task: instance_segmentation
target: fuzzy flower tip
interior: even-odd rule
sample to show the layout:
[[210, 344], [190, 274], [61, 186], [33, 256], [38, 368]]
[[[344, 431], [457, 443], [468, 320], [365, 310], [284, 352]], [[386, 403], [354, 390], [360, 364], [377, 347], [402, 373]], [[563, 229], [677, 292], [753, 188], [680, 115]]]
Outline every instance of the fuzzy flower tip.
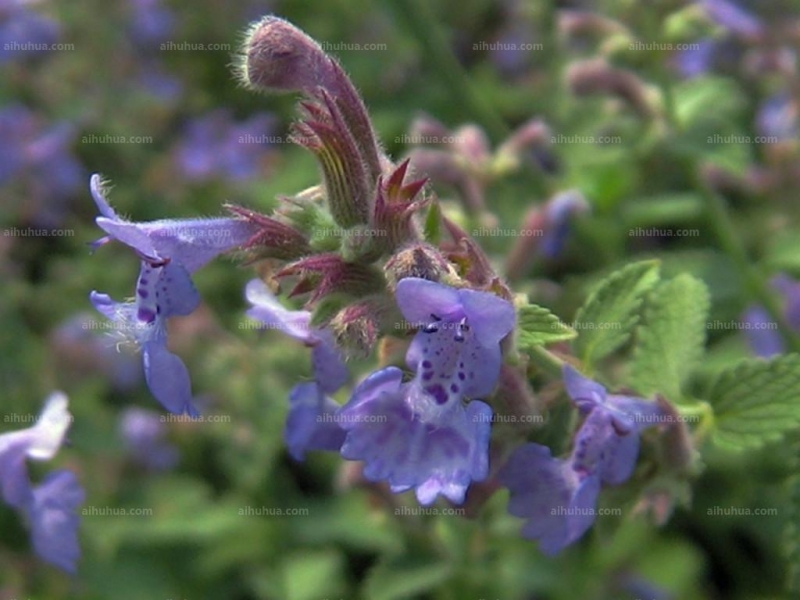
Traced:
[[62, 392], [54, 392], [47, 400], [44, 408], [36, 424], [30, 428], [0, 435], [0, 491], [5, 502], [22, 513], [30, 525], [32, 542], [35, 552], [44, 560], [70, 573], [74, 572], [80, 554], [77, 536], [79, 520], [75, 509], [84, 501], [84, 493], [73, 473], [63, 470], [53, 471], [35, 488], [29, 480], [25, 459], [48, 460], [53, 457], [62, 443], [72, 418], [67, 409], [68, 399]]
[[119, 217], [104, 197], [100, 178], [95, 174], [91, 179], [91, 192], [101, 216], [96, 218], [96, 224], [109, 235], [96, 242], [95, 247], [114, 239], [132, 248], [140, 258], [141, 264], [134, 301], [116, 303], [108, 295], [92, 291], [90, 299], [95, 309], [115, 323], [115, 331], [122, 341], [130, 342], [142, 350], [145, 379], [152, 394], [168, 411], [195, 416], [199, 414], [192, 402], [191, 386], [188, 371], [180, 358], [168, 351], [166, 321], [170, 316], [186, 316], [199, 306], [200, 299], [189, 275], [218, 255], [241, 245], [255, 233], [255, 227], [246, 221], [227, 218], [153, 221], [144, 223], [128, 222]]

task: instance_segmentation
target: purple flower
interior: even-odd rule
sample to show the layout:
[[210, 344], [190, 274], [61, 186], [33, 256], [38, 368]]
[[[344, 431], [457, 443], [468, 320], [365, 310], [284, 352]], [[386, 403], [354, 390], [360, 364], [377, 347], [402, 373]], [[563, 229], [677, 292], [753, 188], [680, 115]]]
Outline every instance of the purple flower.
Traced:
[[307, 450], [339, 451], [345, 438], [345, 432], [338, 424], [336, 412], [340, 407], [336, 402], [326, 396], [321, 386], [316, 382], [300, 383], [292, 389], [289, 399], [290, 407], [284, 430], [284, 438], [291, 455], [296, 461], [303, 461]]
[[484, 479], [488, 472], [488, 448], [492, 410], [485, 402], [473, 400], [465, 406], [462, 400], [490, 394], [496, 385], [501, 363], [500, 342], [514, 326], [515, 314], [511, 303], [489, 293], [454, 288], [419, 278], [404, 278], [397, 283], [396, 294], [397, 303], [406, 320], [422, 328], [411, 343], [406, 357], [407, 365], [417, 373], [409, 383], [402, 383], [402, 371], [395, 367], [388, 367], [374, 373], [357, 387], [351, 399], [338, 413], [339, 425], [349, 432], [340, 452], [345, 459], [365, 461], [364, 476], [372, 481], [387, 480], [393, 492], [402, 492], [414, 488], [420, 504], [431, 504], [440, 493], [456, 503], [462, 503], [469, 483]]
[[178, 167], [186, 178], [196, 181], [204, 181], [215, 178], [227, 178], [239, 181], [249, 179], [258, 175], [268, 146], [266, 138], [273, 132], [273, 117], [265, 114], [258, 114], [243, 122], [237, 123], [233, 121], [229, 112], [221, 108], [193, 121], [188, 126], [183, 140], [176, 149], [176, 159]]
[[517, 448], [497, 475], [498, 481], [510, 490], [508, 510], [512, 515], [528, 519], [521, 532], [524, 537], [538, 540], [540, 549], [547, 555], [554, 555], [583, 536], [592, 525], [595, 517], [595, 508], [600, 489], [600, 481], [597, 476], [576, 470], [571, 460], [552, 458], [549, 448], [538, 444], [530, 443]]
[[470, 482], [483, 480], [488, 475], [488, 449], [492, 411], [488, 404], [475, 400], [464, 407], [459, 397], [443, 405], [423, 390], [417, 380], [402, 384], [402, 371], [395, 367], [387, 367], [372, 374], [356, 388], [351, 399], [337, 414], [338, 425], [348, 432], [340, 453], [345, 459], [365, 461], [364, 476], [371, 481], [387, 480], [393, 492], [398, 493], [414, 488], [420, 504], [431, 504], [440, 493], [455, 503], [462, 503]]
[[31, 56], [43, 52], [58, 40], [60, 32], [59, 25], [54, 20], [36, 13], [27, 9], [25, 2], [12, 1], [0, 3], [0, 66], [20, 57]]
[[638, 398], [608, 394], [603, 386], [584, 377], [568, 364], [562, 371], [567, 392], [581, 412], [587, 416], [576, 438], [574, 457], [574, 467], [579, 470], [596, 473], [604, 483], [615, 485], [621, 483], [630, 477], [634, 469], [639, 447], [639, 433], [648, 426], [657, 424], [663, 416], [662, 410], [656, 403]]
[[254, 225], [232, 218], [165, 220], [142, 223], [127, 222], [118, 217], [103, 196], [99, 175], [91, 178], [91, 192], [102, 216], [96, 218], [96, 224], [109, 235], [96, 242], [96, 247], [113, 239], [132, 247], [142, 261], [134, 300], [129, 302], [115, 302], [107, 295], [92, 291], [90, 298], [95, 309], [114, 322], [121, 337], [142, 349], [145, 378], [151, 393], [168, 411], [195, 416], [199, 413], [193, 405], [188, 371], [181, 360], [167, 350], [166, 320], [170, 317], [188, 315], [198, 306], [200, 299], [189, 275], [218, 255], [239, 246], [255, 233]]
[[349, 377], [349, 373], [335, 344], [332, 334], [327, 330], [310, 326], [311, 312], [300, 310], [295, 311], [284, 308], [261, 280], [254, 279], [247, 284], [245, 293], [247, 300], [254, 306], [246, 312], [249, 317], [263, 323], [268, 329], [276, 329], [312, 348], [312, 361], [314, 377], [323, 393], [332, 393], [338, 390]]
[[408, 366], [417, 372], [416, 384], [440, 406], [459, 400], [464, 396], [475, 397], [489, 395], [493, 390], [499, 375], [501, 360], [500, 342], [513, 328], [515, 320], [514, 308], [509, 302], [492, 294], [468, 289], [458, 289], [423, 279], [411, 277], [399, 281], [396, 290], [396, 302], [406, 320], [413, 325], [421, 327], [409, 348], [406, 358]]
[[665, 415], [656, 403], [637, 398], [608, 394], [603, 386], [582, 376], [568, 364], [563, 371], [564, 383], [568, 394], [586, 418], [577, 433], [571, 454], [568, 459], [552, 458], [549, 448], [536, 444], [526, 444], [515, 450], [498, 474], [498, 481], [510, 490], [509, 513], [529, 519], [522, 529], [523, 536], [539, 540], [541, 550], [552, 556], [581, 537], [592, 525], [601, 484], [618, 485], [630, 477], [634, 469], [639, 447], [639, 434], [643, 429], [660, 421]]
[[136, 407], [129, 407], [124, 410], [119, 423], [120, 434], [132, 458], [146, 468], [156, 471], [169, 470], [177, 464], [179, 458], [177, 448], [166, 441], [167, 430], [158, 413]]
[[69, 471], [61, 470], [50, 473], [39, 486], [33, 488], [27, 472], [25, 459], [48, 460], [53, 457], [62, 443], [71, 420], [67, 407], [68, 399], [62, 392], [54, 392], [47, 399], [43, 410], [36, 424], [30, 428], [0, 435], [0, 491], [5, 502], [23, 513], [30, 526], [34, 550], [44, 560], [68, 572], [74, 572], [79, 553], [77, 534], [79, 519], [75, 511], [84, 499], [84, 493], [74, 475]]

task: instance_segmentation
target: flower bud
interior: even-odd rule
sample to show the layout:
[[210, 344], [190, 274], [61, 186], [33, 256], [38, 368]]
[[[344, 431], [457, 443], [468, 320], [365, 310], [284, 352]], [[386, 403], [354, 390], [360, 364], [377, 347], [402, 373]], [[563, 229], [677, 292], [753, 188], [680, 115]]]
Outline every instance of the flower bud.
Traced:
[[592, 59], [574, 63], [567, 69], [566, 80], [570, 91], [578, 97], [601, 94], [615, 96], [622, 100], [637, 112], [642, 118], [650, 118], [654, 116], [656, 102], [651, 91], [645, 83], [633, 72], [613, 67], [603, 59]]

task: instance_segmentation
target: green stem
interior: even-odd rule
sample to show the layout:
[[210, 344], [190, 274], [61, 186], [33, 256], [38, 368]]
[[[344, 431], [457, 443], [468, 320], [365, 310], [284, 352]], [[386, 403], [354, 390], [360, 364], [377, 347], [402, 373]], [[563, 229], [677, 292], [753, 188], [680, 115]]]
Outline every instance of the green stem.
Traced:
[[556, 379], [561, 379], [563, 366], [567, 363], [541, 346], [533, 346], [526, 351], [531, 360], [531, 362], [544, 372]]
[[745, 248], [738, 235], [725, 203], [721, 196], [702, 181], [698, 185], [706, 201], [709, 226], [714, 233], [722, 249], [729, 255], [743, 279], [748, 290], [769, 313], [771, 317], [779, 326], [779, 332], [789, 348], [795, 352], [800, 352], [800, 337], [792, 331], [785, 319], [780, 304], [768, 284], [755, 267], [751, 264]]
[[506, 137], [509, 132], [508, 127], [492, 108], [477, 92], [469, 80], [468, 74], [452, 53], [442, 31], [437, 25], [437, 18], [432, 12], [429, 4], [423, 0], [398, 0], [399, 9], [398, 14], [407, 21], [409, 31], [419, 41], [425, 52], [425, 56], [431, 60], [433, 69], [441, 76], [456, 106], [463, 106], [467, 112], [467, 118], [472, 118], [485, 128], [490, 137], [496, 142]]

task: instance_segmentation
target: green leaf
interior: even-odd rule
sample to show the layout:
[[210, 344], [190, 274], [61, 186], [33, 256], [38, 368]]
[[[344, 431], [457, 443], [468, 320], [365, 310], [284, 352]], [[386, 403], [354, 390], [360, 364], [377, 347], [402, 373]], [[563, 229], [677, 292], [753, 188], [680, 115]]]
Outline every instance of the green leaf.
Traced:
[[788, 431], [800, 426], [800, 355], [789, 354], [770, 361], [750, 359], [721, 373], [709, 392], [708, 398], [714, 409], [716, 427], [713, 439], [722, 446], [732, 449], [755, 448], [779, 439]]
[[419, 558], [404, 558], [380, 563], [370, 571], [365, 584], [364, 597], [374, 600], [390, 600], [411, 598], [423, 596], [425, 592], [441, 586], [452, 574], [452, 567], [445, 563], [430, 560], [426, 561]]
[[585, 363], [591, 364], [622, 346], [629, 338], [639, 319], [639, 312], [644, 296], [658, 281], [659, 261], [640, 261], [626, 266], [610, 275], [601, 281], [577, 313], [574, 326], [579, 334], [575, 342], [575, 349]]
[[710, 303], [710, 296], [706, 285], [700, 280], [688, 274], [683, 274], [657, 286], [647, 299], [644, 322], [637, 330], [638, 341], [634, 353], [631, 369], [631, 385], [639, 392], [645, 395], [659, 392], [675, 402], [680, 396], [681, 386], [687, 375], [702, 357], [706, 338], [706, 324]]
[[519, 325], [518, 342], [520, 349], [524, 351], [528, 348], [553, 342], [571, 339], [577, 337], [577, 332], [563, 322], [546, 308], [536, 305], [528, 304], [521, 307], [518, 312], [518, 321]]

